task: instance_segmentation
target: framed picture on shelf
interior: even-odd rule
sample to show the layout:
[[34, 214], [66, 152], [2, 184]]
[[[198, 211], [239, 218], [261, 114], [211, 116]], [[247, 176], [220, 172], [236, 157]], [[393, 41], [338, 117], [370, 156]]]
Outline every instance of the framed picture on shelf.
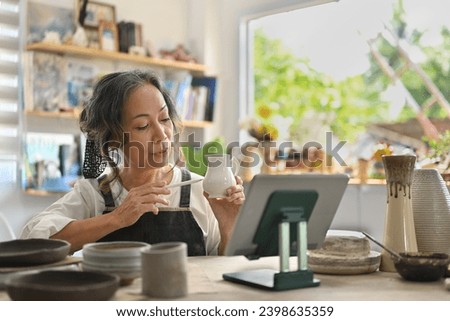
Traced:
[[118, 51], [118, 34], [117, 27], [115, 23], [109, 21], [105, 21], [101, 20], [100, 23], [98, 31], [99, 36], [100, 48], [101, 50], [110, 51]]
[[49, 30], [53, 31], [53, 34], [58, 37], [61, 42], [67, 34], [72, 34], [75, 26], [74, 23], [74, 13], [72, 8], [61, 7], [55, 0], [56, 5], [51, 5], [29, 1], [28, 2], [27, 7], [26, 34], [28, 44], [44, 41], [43, 40]]
[[98, 28], [89, 27], [85, 27], [84, 29], [88, 40], [88, 47], [91, 48], [100, 49], [99, 39], [99, 35]]
[[[99, 28], [101, 20], [111, 22], [115, 24], [116, 22], [115, 6], [114, 5], [96, 2], [88, 1], [86, 9], [86, 15], [84, 21], [84, 27], [94, 27]], [[79, 14], [81, 8], [84, 0], [78, 0], [78, 7], [77, 9]]]

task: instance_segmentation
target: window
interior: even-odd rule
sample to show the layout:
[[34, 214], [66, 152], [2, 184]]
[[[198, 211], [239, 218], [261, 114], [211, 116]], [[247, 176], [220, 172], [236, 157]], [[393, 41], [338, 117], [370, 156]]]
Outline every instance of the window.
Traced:
[[20, 32], [19, 25], [19, 0], [9, 0], [7, 1], [0, 1], [0, 99], [0, 185], [3, 188], [13, 188], [17, 187], [18, 171], [17, 173], [20, 151], [20, 129], [19, 113], [20, 111], [19, 82]]
[[[450, 25], [445, 14], [441, 13], [440, 1], [430, 1], [425, 7], [421, 1], [415, 0], [404, 2], [392, 0], [382, 5], [376, 1], [343, 0], [336, 3], [269, 15], [249, 21], [247, 28], [248, 41], [247, 92], [248, 114], [253, 115], [251, 124], [268, 136], [284, 141], [286, 137], [299, 148], [312, 141], [324, 145], [327, 137], [324, 132], [332, 132], [337, 139], [349, 142], [342, 151], [354, 161], [358, 158], [371, 157], [379, 139], [398, 144], [397, 153], [404, 152], [405, 147], [415, 151], [425, 145], [422, 139], [428, 132], [429, 125], [438, 127], [432, 117], [445, 118], [447, 113], [437, 97], [427, 87], [426, 81], [411, 66], [417, 66], [426, 72], [449, 101], [450, 96], [447, 85], [443, 82], [448, 69], [448, 50], [444, 46]], [[417, 137], [407, 137], [405, 130], [391, 134], [392, 129], [381, 125], [391, 122], [404, 122], [406, 119], [415, 121], [408, 128], [415, 126], [423, 130]], [[392, 79], [383, 69], [371, 50], [373, 38], [377, 40], [376, 48], [384, 57], [386, 61], [395, 62], [391, 65], [397, 79]], [[403, 57], [401, 46], [396, 44], [395, 36], [409, 42], [408, 52], [412, 61]], [[411, 48], [420, 49], [425, 57], [420, 61]], [[373, 139], [363, 144], [359, 141], [368, 132]], [[441, 41], [430, 44], [430, 36], [434, 42], [441, 36]], [[421, 114], [431, 119], [423, 121]], [[261, 136], [251, 135], [260, 140]], [[432, 69], [440, 63], [440, 68]]]

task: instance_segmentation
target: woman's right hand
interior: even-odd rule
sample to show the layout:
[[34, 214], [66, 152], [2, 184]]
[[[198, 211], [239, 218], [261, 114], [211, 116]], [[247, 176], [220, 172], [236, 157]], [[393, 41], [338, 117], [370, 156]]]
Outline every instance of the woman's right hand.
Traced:
[[147, 183], [137, 187], [131, 188], [122, 204], [110, 213], [115, 216], [115, 218], [120, 229], [121, 228], [133, 225], [144, 213], [153, 212], [156, 216], [159, 211], [157, 204], [169, 205], [168, 201], [159, 195], [166, 195], [170, 194], [170, 190], [166, 186], [165, 180], [160, 182]]

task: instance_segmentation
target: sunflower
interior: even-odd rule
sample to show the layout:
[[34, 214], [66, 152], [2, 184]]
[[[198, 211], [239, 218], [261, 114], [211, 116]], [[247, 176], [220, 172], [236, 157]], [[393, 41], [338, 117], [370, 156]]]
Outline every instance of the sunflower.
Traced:
[[273, 114], [273, 110], [267, 105], [259, 105], [256, 110], [256, 114], [262, 119], [266, 120], [270, 118]]

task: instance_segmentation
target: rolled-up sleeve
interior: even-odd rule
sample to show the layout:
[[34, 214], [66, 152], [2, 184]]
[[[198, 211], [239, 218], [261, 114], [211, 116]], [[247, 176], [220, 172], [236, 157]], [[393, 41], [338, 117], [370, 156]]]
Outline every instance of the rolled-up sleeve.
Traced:
[[62, 230], [66, 225], [75, 220], [80, 220], [94, 216], [101, 212], [104, 207], [104, 203], [92, 183], [87, 180], [80, 180], [75, 185], [72, 191], [68, 193], [51, 205], [46, 209], [33, 217], [24, 227], [19, 238], [49, 238], [56, 233]]

